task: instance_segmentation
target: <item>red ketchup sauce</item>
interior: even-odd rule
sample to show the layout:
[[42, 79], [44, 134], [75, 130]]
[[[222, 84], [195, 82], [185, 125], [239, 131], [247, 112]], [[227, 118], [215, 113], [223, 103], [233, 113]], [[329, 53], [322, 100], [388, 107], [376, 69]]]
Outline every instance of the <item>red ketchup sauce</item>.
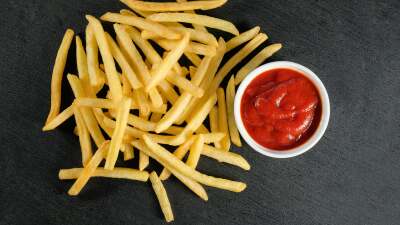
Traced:
[[319, 94], [313, 83], [301, 73], [290, 69], [282, 68], [265, 71], [254, 79], [245, 90], [241, 102], [241, 114], [242, 120], [246, 129], [249, 134], [256, 142], [265, 147], [276, 150], [287, 150], [298, 146], [305, 142], [317, 129], [321, 115], [321, 106]]

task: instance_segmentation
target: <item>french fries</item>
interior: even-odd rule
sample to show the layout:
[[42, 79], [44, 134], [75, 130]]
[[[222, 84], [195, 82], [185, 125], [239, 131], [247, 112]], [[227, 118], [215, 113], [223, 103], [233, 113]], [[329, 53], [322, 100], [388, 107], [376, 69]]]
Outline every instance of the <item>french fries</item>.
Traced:
[[220, 145], [221, 143], [221, 148], [227, 151], [229, 151], [231, 143], [230, 142], [230, 137], [228, 127], [227, 116], [226, 103], [224, 90], [222, 88], [218, 88], [217, 92], [218, 106], [218, 127], [219, 131], [224, 133], [227, 135], [221, 140]]
[[61, 91], [62, 79], [69, 49], [74, 35], [74, 31], [68, 28], [64, 35], [63, 39], [59, 48], [57, 54], [55, 62], [53, 69], [51, 81], [51, 100], [50, 111], [46, 120], [46, 124], [50, 122], [59, 114], [61, 103]]
[[129, 7], [133, 9], [139, 10], [142, 11], [155, 11], [159, 12], [170, 11], [178, 11], [193, 10], [197, 9], [206, 10], [213, 9], [221, 6], [227, 2], [227, 0], [200, 1], [194, 1], [178, 3], [176, 2], [147, 2], [143, 1], [125, 0], [120, 0]]
[[174, 220], [174, 218], [169, 200], [165, 189], [161, 181], [157, 175], [156, 172], [153, 171], [150, 175], [150, 180], [152, 184], [153, 189], [159, 201], [160, 206], [163, 213], [167, 222], [170, 222]]
[[162, 22], [181, 22], [195, 24], [217, 29], [230, 33], [234, 35], [239, 35], [239, 32], [236, 27], [232, 23], [225, 20], [203, 15], [199, 15], [190, 13], [156, 13], [158, 14], [153, 14], [146, 18], [153, 21]]
[[234, 85], [235, 79], [233, 75], [232, 75], [230, 79], [226, 88], [226, 94], [227, 114], [228, 118], [229, 132], [232, 143], [239, 147], [241, 147], [242, 146], [239, 133], [235, 122], [234, 113], [234, 108], [235, 88], [235, 83]]
[[[146, 171], [140, 171], [135, 169], [115, 167], [112, 171], [104, 169], [104, 168], [97, 167], [92, 174], [91, 177], [102, 177], [113, 178], [124, 179], [140, 181], [146, 182], [147, 181], [149, 177], [149, 173]], [[61, 169], [59, 172], [59, 179], [61, 180], [76, 179], [81, 175], [84, 170], [84, 168], [73, 168], [71, 169]]]
[[[98, 19], [90, 15], [86, 15], [85, 44], [78, 35], [75, 40], [77, 76], [68, 73], [67, 78], [75, 97], [72, 104], [60, 113], [62, 79], [69, 49], [74, 35], [73, 30], [67, 29], [57, 54], [51, 80], [51, 106], [43, 131], [53, 130], [71, 117], [75, 118], [74, 134], [78, 136], [81, 149], [82, 168], [60, 169], [59, 180], [75, 180], [67, 194], [74, 196], [78, 195], [91, 177], [101, 177], [125, 179], [146, 182], [149, 178], [167, 222], [174, 221], [174, 216], [166, 191], [161, 181], [173, 175], [204, 201], [209, 200], [203, 185], [241, 193], [246, 187], [246, 183], [213, 177], [197, 171], [198, 163], [203, 156], [250, 171], [250, 165], [241, 155], [229, 151], [231, 142], [237, 146], [242, 145], [234, 118], [234, 108], [235, 86], [243, 80], [245, 76], [281, 48], [281, 44], [269, 45], [259, 52], [238, 71], [236, 77], [230, 77], [227, 87], [222, 87], [223, 80], [242, 62], [268, 38], [257, 26], [241, 34], [234, 24], [225, 20], [209, 16], [196, 14], [195, 10], [207, 10], [222, 6], [228, 0], [208, 0], [165, 2], [120, 0], [132, 10], [122, 9], [119, 13], [107, 12]], [[138, 169], [116, 167], [120, 151], [124, 161], [138, 158]], [[209, 32], [205, 27], [221, 30], [236, 35], [228, 41]], [[105, 32], [100, 20], [113, 23], [115, 35]], [[163, 168], [159, 177], [154, 171], [148, 174], [153, 163], [159, 163]], [[221, 67], [226, 52], [238, 49]], [[174, 149], [173, 154], [160, 145], [168, 145]], [[92, 148], [92, 139], [98, 149]], [[208, 116], [209, 127], [204, 124]], [[104, 168], [99, 166], [105, 158]], [[194, 28], [186, 27], [187, 22]]]
[[261, 27], [257, 26], [247, 31], [240, 34], [241, 35], [236, 36], [229, 40], [226, 44], [226, 52], [228, 52], [242, 44], [252, 39], [259, 33]]

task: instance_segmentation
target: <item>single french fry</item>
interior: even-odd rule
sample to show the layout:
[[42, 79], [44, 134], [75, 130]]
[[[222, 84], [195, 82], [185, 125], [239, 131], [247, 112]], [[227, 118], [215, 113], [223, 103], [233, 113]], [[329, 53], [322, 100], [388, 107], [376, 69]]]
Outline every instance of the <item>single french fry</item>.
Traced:
[[81, 150], [82, 160], [82, 165], [85, 167], [93, 155], [92, 150], [92, 146], [89, 132], [84, 122], [83, 116], [82, 115], [80, 111], [76, 106], [74, 109], [74, 115], [78, 130], [79, 138]]
[[95, 87], [101, 84], [101, 79], [100, 81], [102, 75], [100, 75], [98, 56], [98, 46], [92, 29], [89, 24], [86, 26], [85, 35], [86, 47], [87, 61], [89, 78], [91, 86]]
[[74, 114], [74, 103], [73, 103], [62, 112], [55, 117], [48, 123], [42, 128], [42, 131], [46, 131], [53, 130], [64, 122]]
[[174, 220], [174, 216], [172, 210], [166, 191], [161, 181], [157, 175], [154, 171], [150, 174], [150, 180], [152, 184], [153, 189], [156, 195], [160, 205], [162, 211], [167, 222], [170, 222]]
[[[187, 46], [184, 51], [186, 53], [191, 53], [195, 54], [200, 55], [214, 56], [216, 54], [216, 50], [215, 46], [212, 46], [194, 42], [189, 42]], [[175, 40], [159, 39], [155, 39], [155, 42], [159, 45], [166, 50], [170, 51], [176, 48], [178, 42]]]
[[132, 86], [131, 86], [127, 77], [125, 74], [123, 74], [119, 77], [121, 78], [122, 88], [122, 92], [123, 96], [127, 97], [131, 97], [132, 95]]
[[67, 58], [69, 49], [74, 35], [74, 31], [68, 28], [65, 33], [59, 48], [57, 54], [55, 62], [53, 69], [51, 81], [51, 99], [50, 110], [48, 116], [46, 120], [46, 124], [50, 122], [58, 115], [60, 111], [61, 101], [61, 93], [62, 79]]
[[[144, 131], [154, 131], [156, 127], [156, 123], [142, 118], [134, 115], [133, 114], [129, 114], [128, 117], [128, 124], [132, 126], [140, 129]], [[183, 129], [184, 128], [174, 126], [170, 126], [167, 130], [163, 131], [168, 134], [179, 134]]]
[[139, 170], [142, 171], [147, 168], [147, 167], [149, 164], [149, 156], [144, 153], [145, 152], [140, 151], [139, 154]]
[[101, 18], [101, 20], [111, 22], [124, 24], [133, 26], [145, 30], [149, 30], [157, 34], [158, 35], [168, 39], [177, 39], [182, 38], [180, 34], [159, 23], [154, 22], [150, 20], [145, 19], [135, 16], [123, 15], [116, 13], [112, 13], [108, 12], [99, 18]]
[[86, 166], [81, 172], [79, 176], [71, 187], [68, 192], [69, 195], [74, 196], [78, 195], [79, 193], [86, 184], [101, 162], [105, 156], [106, 156], [109, 145], [109, 141], [104, 141], [106, 142], [102, 143], [95, 153]]
[[181, 22], [202, 25], [208, 27], [217, 29], [228, 32], [234, 35], [239, 35], [239, 31], [237, 29], [231, 22], [224, 20], [208, 16], [188, 13], [156, 13], [158, 14], [153, 14], [146, 18], [153, 21], [162, 22]]
[[220, 143], [221, 143], [221, 148], [227, 151], [229, 151], [231, 143], [230, 142], [230, 138], [228, 126], [227, 116], [226, 103], [224, 89], [220, 88], [219, 87], [217, 91], [218, 103], [218, 127], [220, 132], [226, 133], [226, 135]]
[[[211, 132], [219, 132], [218, 119], [218, 106], [214, 106], [210, 111], [209, 115], [209, 119], [210, 127]], [[218, 140], [217, 142], [214, 142], [214, 146], [217, 148], [221, 148], [221, 144]]]
[[161, 161], [180, 172], [184, 175], [200, 183], [210, 186], [231, 191], [235, 192], [239, 192], [243, 191], [246, 187], [245, 183], [219, 178], [214, 177], [203, 174], [189, 167], [184, 163], [178, 159], [171, 153], [161, 146], [153, 141], [149, 136], [143, 134], [143, 139], [145, 143], [148, 147], [150, 154], [157, 156], [156, 160], [160, 162]]
[[184, 137], [189, 134], [192, 133], [200, 127], [212, 108], [215, 104], [217, 100], [217, 96], [214, 92], [207, 100], [204, 104], [198, 106], [196, 110], [194, 110], [190, 117], [186, 126], [180, 134], [176, 136], [173, 142], [172, 143], [179, 145], [179, 144], [184, 142], [185, 138]]
[[134, 158], [134, 153], [133, 146], [129, 144], [122, 144], [121, 146], [121, 150], [123, 153], [124, 157], [124, 161], [130, 160]]
[[203, 43], [209, 45], [217, 47], [218, 45], [217, 39], [216, 39], [214, 35], [211, 34], [206, 31], [204, 31], [196, 29], [189, 28], [182, 26], [179, 26], [175, 27], [170, 27], [172, 30], [183, 33], [185, 32], [189, 32], [191, 40]]
[[254, 38], [260, 31], [260, 27], [258, 26], [255, 27], [247, 31], [242, 33], [239, 35], [234, 37], [227, 42], [226, 43], [226, 52], [228, 52], [242, 44]]
[[237, 166], [245, 170], [250, 170], [250, 166], [248, 162], [241, 156], [238, 154], [231, 152], [226, 151], [222, 149], [218, 149], [208, 145], [204, 145], [202, 149], [202, 150], [201, 154], [206, 156], [217, 160], [220, 162], [222, 162]]
[[[92, 110], [90, 108], [82, 107], [81, 111], [82, 113], [83, 118], [91, 136], [98, 147], [105, 141], [105, 139], [100, 129]], [[68, 73], [67, 78], [71, 87], [75, 97], [78, 98], [83, 97], [87, 97], [80, 79], [76, 76]]]
[[[158, 162], [170, 170], [171, 170], [172, 174], [184, 184], [197, 195], [202, 199], [206, 201], [208, 200], [208, 196], [206, 192], [202, 186], [197, 182], [192, 179], [185, 176], [174, 168], [170, 167], [165, 163], [164, 163], [160, 161]], [[158, 159], [158, 157], [154, 155], [152, 155], [148, 148], [144, 143], [143, 141], [136, 141], [131, 143], [140, 150], [149, 153], [150, 156], [155, 159]]]
[[89, 87], [90, 85], [89, 75], [88, 70], [87, 61], [87, 57], [81, 40], [79, 36], [76, 36], [76, 63], [79, 77], [84, 85], [84, 87]]
[[163, 79], [167, 76], [168, 72], [178, 60], [182, 55], [185, 49], [189, 42], [189, 35], [185, 34], [182, 39], [177, 45], [176, 48], [170, 51], [165, 58], [157, 68], [153, 71], [152, 72], [151, 80], [149, 82], [146, 86], [145, 90], [148, 91], [152, 88], [156, 86]]
[[94, 33], [103, 61], [107, 78], [107, 80], [110, 90], [113, 99], [117, 101], [122, 97], [122, 90], [115, 66], [114, 60], [112, 56], [110, 47], [108, 42], [103, 28], [99, 20], [92, 16], [86, 14], [86, 19], [88, 20], [91, 27]]
[[118, 63], [121, 68], [124, 75], [128, 79], [129, 83], [132, 88], [137, 89], [141, 87], [143, 87], [142, 83], [140, 82], [136, 74], [131, 67], [128, 61], [125, 57], [121, 51], [118, 46], [109, 34], [106, 31], [106, 37], [108, 42], [110, 46], [111, 52], [115, 59]]
[[176, 2], [148, 2], [142, 1], [124, 0], [120, 0], [130, 8], [143, 11], [154, 11], [158, 12], [173, 11], [178, 11], [193, 10], [197, 9], [206, 10], [217, 8], [221, 6], [227, 2], [227, 0], [200, 1], [180, 2], [182, 3]]
[[[155, 132], [159, 133], [167, 129], [178, 119], [180, 115], [185, 109], [185, 108], [190, 101], [192, 97], [190, 93], [186, 92], [184, 93], [183, 93], [172, 107], [163, 117], [158, 123]], [[201, 64], [198, 68], [192, 80], [193, 84], [196, 85], [200, 84], [201, 81], [204, 77], [205, 76], [211, 61], [211, 57], [204, 57]]]
[[122, 142], [124, 133], [127, 126], [127, 122], [131, 104], [131, 99], [127, 98], [123, 98], [119, 108], [116, 120], [116, 124], [114, 132], [111, 139], [109, 150], [107, 155], [106, 162], [104, 168], [108, 170], [112, 170], [114, 168]]
[[145, 18], [153, 14], [153, 12], [147, 11], [143, 11], [135, 9], [131, 9], [135, 12], [130, 11], [132, 10], [125, 9], [121, 9], [120, 12], [121, 15], [135, 16], [139, 15], [144, 18]]
[[[206, 28], [205, 27], [201, 25], [193, 24], [193, 27], [197, 30], [205, 32], [208, 32]], [[189, 13], [196, 14], [195, 10], [188, 10], [186, 11], [183, 12]], [[177, 0], [177, 2], [188, 2], [185, 0]]]
[[[202, 80], [200, 86], [203, 90], [207, 90], [210, 84], [214, 78], [216, 72], [223, 58], [225, 51], [225, 44], [224, 39], [220, 38], [218, 43], [219, 43], [217, 50], [217, 54], [212, 58], [211, 62], [210, 62], [206, 72], [206, 76]], [[200, 101], [204, 101], [205, 96], [203, 95], [204, 96], [200, 99], [192, 99], [186, 107], [184, 111], [181, 113], [176, 121], [176, 124], [182, 124], [192, 112], [197, 104], [198, 106]]]
[[228, 118], [229, 132], [232, 143], [239, 147], [243, 146], [242, 145], [240, 138], [240, 136], [235, 122], [234, 113], [234, 108], [235, 88], [235, 79], [233, 75], [232, 75], [228, 83], [226, 90], [226, 96], [227, 114]]
[[[104, 168], [99, 167], [94, 170], [94, 171], [91, 176], [92, 177], [100, 177], [115, 178], [133, 180], [146, 182], [147, 181], [149, 177], [149, 173], [146, 171], [140, 171], [135, 169], [127, 168], [116, 167], [112, 171], [104, 169]], [[73, 168], [69, 169], [61, 169], [59, 172], [59, 179], [62, 180], [77, 179], [82, 173], [85, 168]]]
[[235, 85], [238, 85], [250, 72], [263, 63], [266, 59], [270, 57], [282, 48], [282, 44], [271, 44], [262, 50], [255, 56], [244, 66], [239, 70], [235, 78]]
[[194, 169], [196, 169], [203, 147], [204, 143], [204, 138], [202, 134], [199, 134], [196, 139], [192, 145], [190, 149], [190, 152], [186, 162], [186, 164], [190, 167]]
[[[132, 65], [134, 65], [138, 75], [139, 75], [143, 84], [147, 86], [150, 81], [150, 74], [147, 67], [142, 58], [139, 52], [132, 42], [129, 35], [124, 28], [120, 25], [114, 23], [114, 29], [117, 35], [117, 39], [123, 51], [129, 58]], [[153, 88], [146, 91], [150, 94], [149, 95], [152, 103], [154, 107], [160, 107], [163, 103], [161, 96], [155, 87]]]

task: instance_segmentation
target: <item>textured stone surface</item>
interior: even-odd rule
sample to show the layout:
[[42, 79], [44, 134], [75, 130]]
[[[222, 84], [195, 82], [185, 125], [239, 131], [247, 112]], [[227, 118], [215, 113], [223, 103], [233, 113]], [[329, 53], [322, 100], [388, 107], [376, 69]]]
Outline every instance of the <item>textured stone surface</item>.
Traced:
[[[199, 169], [213, 175], [245, 181], [249, 187], [242, 193], [236, 194], [207, 187], [210, 200], [205, 204], [175, 179], [168, 181], [165, 185], [171, 200], [177, 224], [397, 224], [400, 220], [400, 96], [400, 4], [399, 0], [375, 1], [295, 1], [231, 0], [222, 8], [206, 13], [231, 20], [243, 31], [258, 24], [270, 37], [269, 43], [282, 42], [285, 48], [270, 60], [291, 60], [307, 66], [317, 74], [326, 85], [332, 104], [332, 117], [326, 134], [313, 150], [303, 155], [292, 159], [280, 160], [264, 157], [254, 152], [247, 146], [233, 151], [242, 153], [252, 165], [252, 170], [247, 172], [203, 158], [200, 162]], [[59, 43], [66, 28], [70, 27], [82, 34], [85, 25], [84, 14], [89, 13], [98, 16], [107, 11], [120, 9], [122, 5], [118, 1], [40, 0], [23, 1], [3, 1], [0, 10], [0, 100], [1, 104], [0, 117], [0, 224], [164, 224], [162, 214], [149, 184], [122, 180], [92, 179], [79, 197], [69, 197], [66, 193], [72, 182], [57, 180], [58, 168], [67, 168], [80, 165], [80, 155], [77, 138], [72, 136], [72, 121], [53, 132], [43, 133], [41, 129], [49, 109], [49, 91], [51, 70]], [[70, 61], [68, 71], [76, 73], [75, 64]], [[65, 81], [64, 91], [68, 96], [71, 92]]]

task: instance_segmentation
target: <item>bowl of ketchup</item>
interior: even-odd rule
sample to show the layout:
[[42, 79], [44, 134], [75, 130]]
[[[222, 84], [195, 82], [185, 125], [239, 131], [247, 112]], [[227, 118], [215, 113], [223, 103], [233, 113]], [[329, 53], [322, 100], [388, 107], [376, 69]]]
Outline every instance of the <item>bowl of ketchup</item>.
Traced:
[[330, 114], [330, 104], [328, 95], [326, 89], [318, 76], [309, 69], [299, 64], [286, 61], [278, 61], [263, 65], [252, 71], [242, 82], [239, 87], [235, 98], [234, 107], [235, 120], [239, 131], [246, 142], [255, 150], [264, 155], [276, 158], [287, 158], [299, 155], [311, 149], [320, 139], [323, 135], [328, 125]]

